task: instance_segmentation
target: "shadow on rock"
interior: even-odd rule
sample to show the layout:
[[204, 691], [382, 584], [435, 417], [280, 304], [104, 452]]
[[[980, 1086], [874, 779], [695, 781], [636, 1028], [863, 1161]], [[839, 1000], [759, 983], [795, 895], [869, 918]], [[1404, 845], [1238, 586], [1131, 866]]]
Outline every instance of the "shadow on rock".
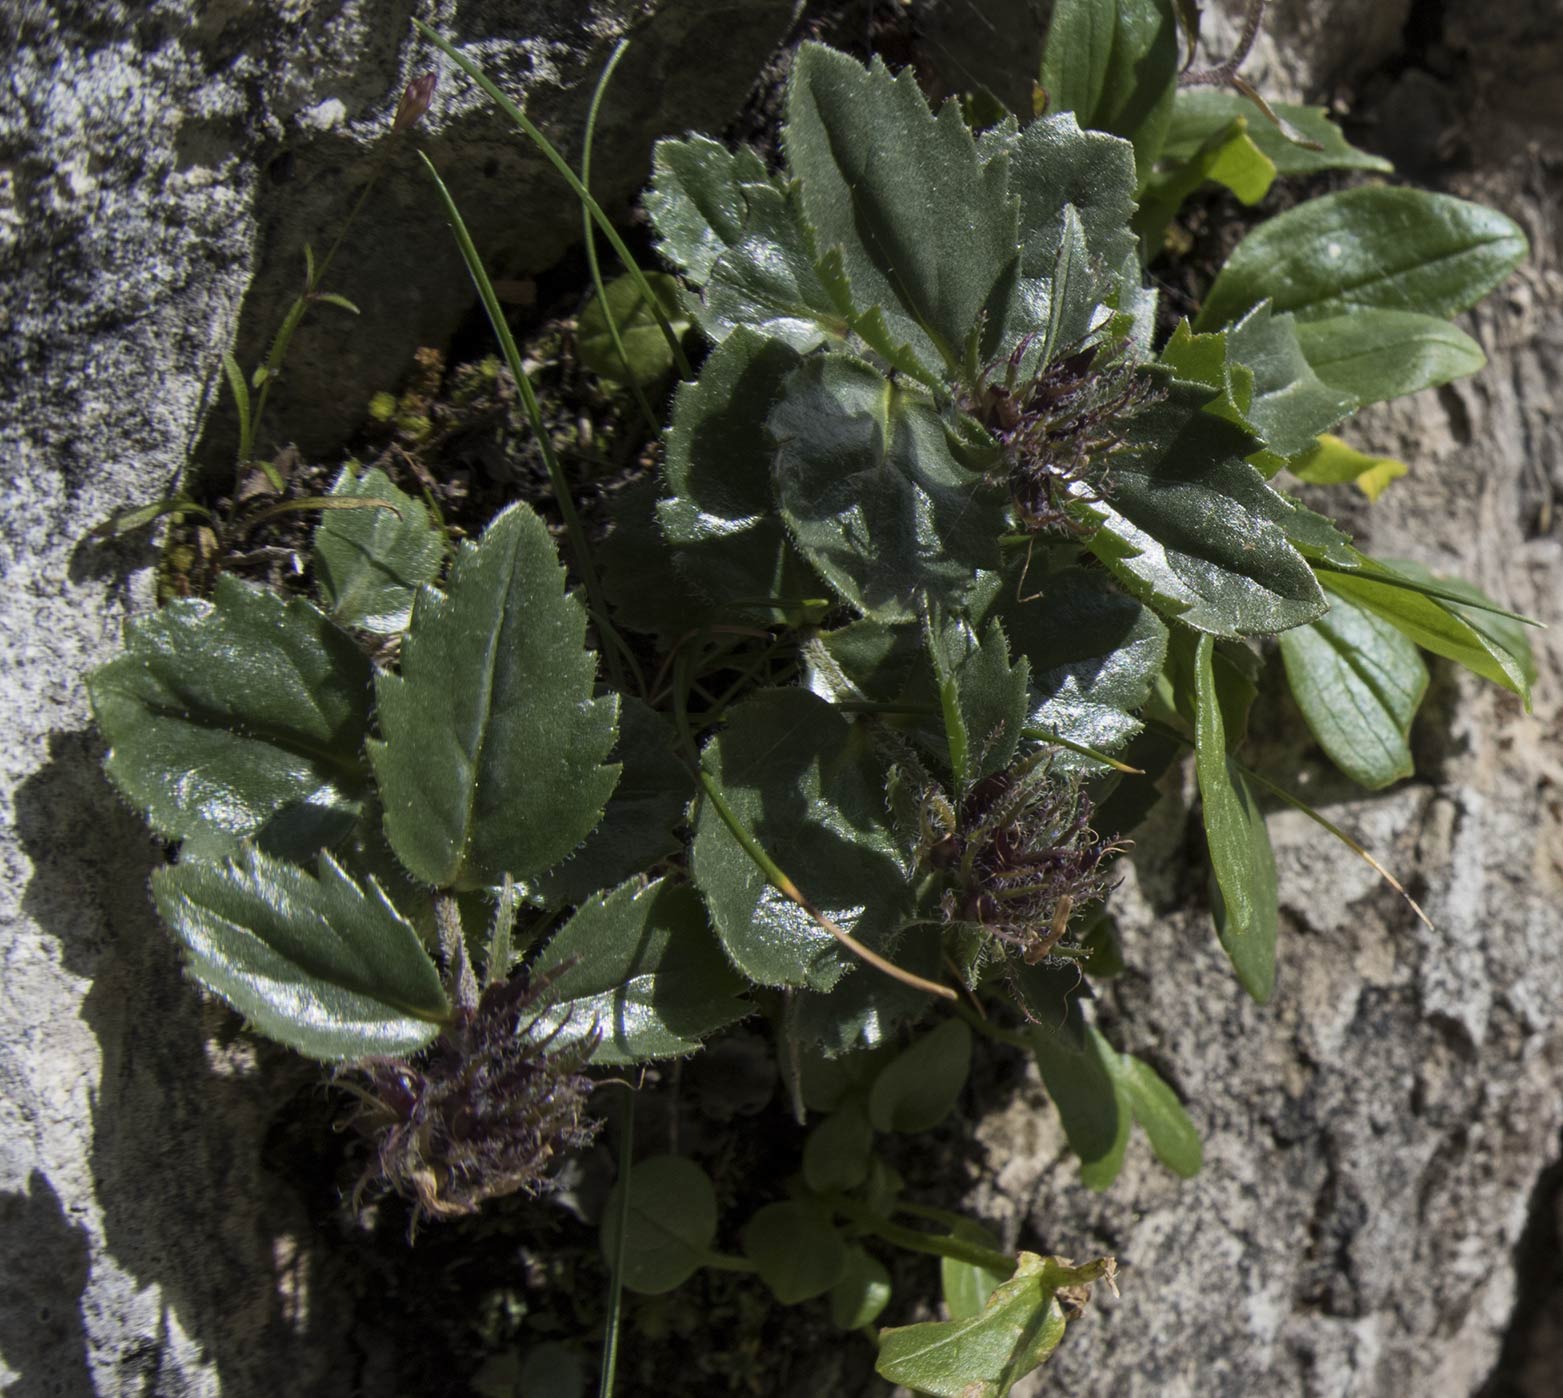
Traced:
[[87, 1343], [79, 1306], [89, 1271], [89, 1244], [85, 1231], [68, 1220], [60, 1200], [43, 1173], [35, 1170], [29, 1179], [27, 1192], [0, 1193], [0, 1255], [6, 1259], [0, 1278], [0, 1357], [19, 1376], [5, 1389], [10, 1398], [76, 1398], [94, 1393], [87, 1362]]

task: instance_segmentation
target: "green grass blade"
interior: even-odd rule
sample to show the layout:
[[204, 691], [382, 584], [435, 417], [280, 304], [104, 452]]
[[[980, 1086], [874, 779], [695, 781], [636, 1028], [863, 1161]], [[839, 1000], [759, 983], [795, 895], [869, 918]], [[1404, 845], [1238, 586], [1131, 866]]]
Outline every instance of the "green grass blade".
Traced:
[[628, 1084], [623, 1084], [623, 1122], [618, 1165], [618, 1178], [622, 1185], [619, 1194], [618, 1225], [612, 1262], [598, 1398], [613, 1398], [622, 1302], [623, 1257], [630, 1219], [631, 1179], [633, 1156], [634, 1093]]

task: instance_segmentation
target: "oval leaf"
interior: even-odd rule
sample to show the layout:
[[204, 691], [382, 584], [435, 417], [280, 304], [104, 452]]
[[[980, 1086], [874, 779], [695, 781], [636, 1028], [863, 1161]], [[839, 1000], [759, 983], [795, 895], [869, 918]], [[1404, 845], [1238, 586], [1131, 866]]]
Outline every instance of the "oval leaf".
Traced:
[[[650, 385], [673, 370], [673, 351], [650, 304], [635, 277], [624, 275], [605, 284], [603, 299], [593, 295], [582, 310], [577, 324], [577, 348], [582, 364], [598, 376], [613, 383]], [[645, 282], [658, 301], [674, 332], [679, 337], [690, 327], [683, 308], [677, 279], [665, 273], [645, 273]], [[610, 313], [617, 327], [625, 356], [622, 360], [610, 334], [608, 319]]]
[[[682, 1156], [651, 1156], [635, 1165], [630, 1173], [628, 1225], [624, 1237], [621, 1278], [627, 1289], [652, 1296], [674, 1290], [702, 1266], [717, 1232], [717, 1201], [711, 1180], [700, 1166]], [[600, 1251], [611, 1267], [618, 1248], [621, 1180], [612, 1188], [603, 1207], [600, 1235]]]
[[1191, 1178], [1199, 1172], [1203, 1159], [1203, 1147], [1197, 1128], [1172, 1090], [1150, 1065], [1130, 1054], [1117, 1056], [1118, 1075], [1135, 1120], [1145, 1132], [1153, 1151], [1161, 1162], [1182, 1178]]
[[762, 1280], [783, 1305], [793, 1305], [828, 1292], [845, 1276], [848, 1251], [840, 1233], [815, 1210], [802, 1204], [790, 1201], [768, 1205], [757, 1212], [742, 1232], [743, 1253], [754, 1262]]
[[314, 1058], [332, 1062], [413, 1053], [435, 1039], [451, 1012], [438, 974], [413, 926], [402, 918], [373, 880], [361, 889], [327, 856], [322, 856], [319, 878], [246, 847], [237, 858], [220, 864], [190, 861], [155, 871], [151, 886], [161, 915], [189, 953], [188, 969], [201, 983], [220, 994], [264, 1034]]
[[1082, 1043], [1078, 1048], [1060, 1033], [1053, 1033], [1044, 1025], [1032, 1030], [1033, 1052], [1045, 1088], [1057, 1111], [1071, 1149], [1080, 1157], [1082, 1181], [1091, 1189], [1104, 1190], [1114, 1181], [1121, 1167], [1130, 1132], [1131, 1112], [1116, 1073], [1116, 1053], [1095, 1028], [1088, 1026]]
[[877, 1130], [913, 1133], [930, 1130], [952, 1111], [969, 1075], [971, 1055], [971, 1033], [963, 1021], [949, 1019], [921, 1037], [883, 1068], [874, 1081], [869, 1100], [869, 1119]]
[[517, 880], [542, 872], [575, 847], [597, 825], [620, 769], [602, 764], [615, 739], [616, 699], [592, 699], [596, 657], [584, 649], [586, 614], [578, 599], [564, 593], [565, 578], [546, 527], [524, 503], [500, 513], [476, 547], [464, 543], [453, 565], [447, 592], [421, 591], [401, 654], [401, 675], [379, 675], [376, 684], [383, 741], [371, 743], [371, 755], [384, 802], [386, 836], [409, 871], [431, 885], [468, 889], [499, 884], [507, 873]]
[[890, 1275], [884, 1264], [860, 1246], [854, 1244], [848, 1247], [846, 1265], [842, 1276], [830, 1292], [831, 1319], [839, 1329], [852, 1330], [871, 1325], [889, 1302], [892, 1292]]
[[805, 1144], [803, 1158], [803, 1176], [809, 1188], [819, 1193], [854, 1189], [867, 1178], [874, 1133], [861, 1105], [855, 1100], [850, 1100], [819, 1122], [810, 1133]]
[[1302, 353], [1323, 382], [1350, 394], [1358, 405], [1372, 404], [1441, 385], [1477, 372], [1487, 363], [1481, 347], [1470, 336], [1441, 318], [1405, 311], [1360, 307], [1345, 315], [1299, 322], [1297, 332]]
[[228, 838], [252, 834], [281, 811], [347, 807], [367, 783], [361, 752], [368, 723], [370, 664], [349, 636], [303, 599], [284, 602], [277, 594], [222, 576], [210, 602], [181, 600], [128, 626], [125, 653], [95, 671], [87, 681], [96, 718], [109, 744], [107, 774], [161, 835], [178, 839], [200, 834]]
[[345, 467], [332, 487], [330, 499], [376, 499], [388, 501], [401, 513], [381, 507], [326, 512], [313, 540], [313, 569], [331, 613], [342, 624], [380, 635], [398, 634], [407, 628], [417, 589], [436, 580], [445, 552], [444, 538], [433, 528], [424, 505], [395, 486], [384, 472], [374, 468], [358, 476]]
[[1218, 276], [1195, 323], [1197, 329], [1216, 329], [1268, 297], [1279, 312], [1292, 311], [1302, 321], [1346, 314], [1360, 308], [1382, 308], [1450, 318], [1473, 305], [1506, 278], [1529, 251], [1524, 234], [1513, 221], [1498, 211], [1443, 195], [1411, 189], [1367, 186], [1323, 196], [1264, 222], [1237, 247]]

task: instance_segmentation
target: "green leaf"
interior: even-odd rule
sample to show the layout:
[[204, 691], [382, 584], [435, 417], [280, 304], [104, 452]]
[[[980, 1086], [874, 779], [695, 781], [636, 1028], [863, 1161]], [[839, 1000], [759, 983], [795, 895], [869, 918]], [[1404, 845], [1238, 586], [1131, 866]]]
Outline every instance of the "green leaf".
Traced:
[[1007, 193], [1007, 161], [981, 163], [972, 137], [953, 102], [932, 116], [910, 68], [894, 80], [879, 59], [867, 71], [851, 58], [813, 43], [799, 49], [789, 85], [784, 143], [792, 173], [800, 179], [803, 210], [821, 254], [838, 248], [857, 314], [878, 308], [894, 340], [910, 345], [924, 367], [941, 375], [960, 366], [979, 322], [1009, 296], [1018, 240], [1018, 211]]
[[876, 1371], [882, 1378], [940, 1398], [1004, 1398], [1015, 1382], [1044, 1362], [1064, 1336], [1066, 1318], [1055, 1294], [1062, 1288], [1084, 1286], [1111, 1276], [1111, 1262], [1106, 1258], [1075, 1268], [1056, 1258], [1021, 1252], [1014, 1276], [994, 1291], [983, 1311], [967, 1319], [925, 1323], [882, 1330]]
[[[640, 1294], [657, 1295], [676, 1289], [698, 1270], [710, 1252], [717, 1228], [717, 1201], [711, 1180], [700, 1166], [684, 1157], [661, 1155], [646, 1158], [634, 1166], [629, 1178], [629, 1215], [623, 1243], [622, 1281], [625, 1287]], [[600, 1234], [600, 1251], [610, 1265], [618, 1252], [621, 1181], [616, 1183], [603, 1207]]]
[[[730, 710], [725, 726], [705, 749], [703, 762], [733, 809], [768, 855], [796, 881], [815, 906], [855, 937], [880, 951], [909, 911], [910, 899], [899, 843], [885, 825], [883, 778], [868, 734], [817, 697], [798, 688], [759, 691]], [[769, 883], [708, 801], [702, 801], [697, 818], [690, 872], [707, 901], [717, 933], [734, 965], [757, 984], [830, 989], [858, 960]]]
[[1310, 568], [1285, 537], [1289, 508], [1242, 458], [1253, 449], [1253, 439], [1237, 428], [1201, 410], [1207, 393], [1194, 385], [1165, 380], [1164, 396], [1140, 410], [1126, 427], [1122, 451], [1113, 457], [1107, 501], [1078, 504], [1080, 513], [1101, 523], [1088, 546], [1127, 588], [1163, 613], [1199, 630], [1225, 635], [1271, 634], [1319, 616], [1326, 605]]
[[842, 598], [860, 611], [891, 622], [915, 619], [920, 595], [956, 609], [972, 594], [975, 568], [995, 566], [1004, 513], [1000, 491], [984, 482], [971, 451], [955, 436], [926, 397], [855, 358], [836, 354], [807, 359], [790, 379], [766, 426], [776, 444], [775, 479], [782, 515], [798, 548]]
[[594, 552], [602, 566], [604, 587], [613, 608], [613, 622], [618, 626], [675, 640], [708, 622], [719, 619], [717, 602], [702, 595], [684, 576], [657, 519], [659, 485], [654, 476], [643, 476], [614, 495], [607, 507], [612, 527], [606, 538], [594, 544]]
[[1318, 320], [1369, 307], [1450, 317], [1470, 307], [1503, 281], [1528, 252], [1525, 236], [1513, 221], [1495, 210], [1449, 197], [1412, 189], [1367, 186], [1320, 197], [1263, 223], [1238, 245], [1217, 278], [1195, 323], [1195, 329], [1216, 329], [1268, 297], [1278, 311], [1294, 311], [1300, 320]]
[[706, 289], [703, 328], [719, 341], [740, 326], [747, 326], [804, 353], [824, 342], [843, 339], [849, 328], [845, 310], [822, 278], [802, 218], [796, 186], [784, 189], [769, 183], [744, 186], [748, 212], [740, 238], [718, 259]]
[[356, 477], [350, 468], [344, 468], [331, 488], [331, 499], [377, 499], [389, 501], [401, 514], [382, 508], [326, 512], [313, 540], [313, 567], [329, 612], [341, 624], [380, 635], [395, 635], [407, 629], [417, 589], [436, 580], [446, 550], [442, 536], [433, 528], [424, 505], [395, 486], [384, 472], [374, 468]]
[[1338, 596], [1324, 618], [1281, 635], [1281, 650], [1291, 691], [1318, 743], [1345, 774], [1368, 789], [1379, 789], [1413, 773], [1408, 737], [1410, 726], [1428, 684], [1428, 673], [1415, 644], [1388, 622]]
[[1212, 664], [1214, 641], [1209, 635], [1200, 638], [1196, 663], [1198, 718], [1196, 729], [1196, 770], [1213, 875], [1213, 909], [1219, 937], [1246, 992], [1261, 1004], [1273, 994], [1278, 920], [1275, 862], [1264, 819], [1246, 779], [1228, 756], [1224, 722]]
[[977, 630], [965, 619], [937, 614], [925, 619], [925, 638], [932, 661], [944, 718], [951, 765], [958, 791], [964, 792], [985, 776], [1008, 766], [1015, 753], [1028, 710], [1028, 662], [1023, 658], [1011, 665], [1004, 631], [997, 621], [991, 623], [979, 641]]
[[[946, 1256], [941, 1258], [941, 1290], [944, 1303], [952, 1321], [964, 1321], [980, 1313], [996, 1289], [1009, 1279], [1007, 1275], [980, 1267], [974, 1264]], [[952, 1236], [995, 1251], [999, 1250], [999, 1240], [987, 1229], [972, 1221], [962, 1219], [952, 1229]]]
[[856, 1243], [847, 1246], [846, 1265], [842, 1276], [830, 1292], [831, 1321], [840, 1329], [852, 1330], [871, 1325], [891, 1299], [892, 1289], [890, 1275], [884, 1264]]
[[1078, 1047], [1045, 1024], [1032, 1028], [1033, 1053], [1045, 1087], [1056, 1108], [1070, 1146], [1081, 1161], [1081, 1179], [1088, 1188], [1099, 1191], [1109, 1187], [1120, 1171], [1130, 1132], [1131, 1114], [1125, 1091], [1117, 1079], [1115, 1051], [1094, 1027], [1088, 1027], [1083, 1044]]
[[667, 441], [663, 475], [672, 497], [658, 503], [657, 516], [680, 576], [735, 620], [750, 618], [764, 622], [787, 618], [787, 607], [766, 605], [766, 600], [817, 596], [822, 588], [789, 540], [774, 503], [771, 477], [773, 449], [761, 428], [800, 357], [785, 345], [740, 327], [716, 348], [705, 364], [699, 379], [679, 386]]
[[808, 1187], [818, 1193], [853, 1190], [867, 1178], [874, 1137], [873, 1129], [860, 1103], [851, 1098], [816, 1125], [806, 1139], [803, 1155], [803, 1176]]
[[1162, 158], [1168, 161], [1189, 160], [1204, 143], [1239, 117], [1247, 121], [1247, 136], [1273, 164], [1277, 174], [1287, 176], [1308, 174], [1323, 170], [1342, 169], [1387, 172], [1394, 170], [1391, 162], [1351, 146], [1323, 108], [1272, 102], [1274, 112], [1304, 137], [1323, 148], [1316, 151], [1302, 146], [1265, 118], [1252, 103], [1236, 92], [1215, 88], [1180, 88], [1176, 94]]
[[401, 675], [379, 675], [376, 685], [382, 739], [369, 748], [384, 801], [386, 836], [409, 871], [431, 885], [468, 889], [498, 885], [507, 873], [520, 881], [549, 868], [597, 826], [620, 769], [602, 764], [616, 737], [616, 700], [591, 698], [596, 658], [584, 648], [586, 616], [579, 600], [564, 593], [565, 576], [546, 528], [526, 504], [516, 504], [497, 516], [477, 546], [463, 544], [452, 567], [447, 592], [421, 591], [401, 653]]
[[1393, 458], [1376, 457], [1357, 451], [1339, 438], [1328, 434], [1321, 434], [1314, 445], [1292, 460], [1288, 467], [1299, 480], [1307, 484], [1326, 485], [1353, 483], [1371, 501], [1376, 501], [1392, 481], [1407, 474], [1409, 467]]
[[105, 769], [116, 786], [164, 837], [178, 839], [207, 834], [225, 840], [254, 833], [280, 813], [352, 808], [368, 783], [362, 753], [368, 720], [371, 667], [352, 639], [302, 598], [284, 602], [277, 594], [220, 576], [211, 601], [181, 600], [129, 624], [124, 652], [89, 676], [88, 687], [97, 721], [110, 747]]
[[1129, 1054], [1117, 1055], [1117, 1076], [1135, 1120], [1145, 1132], [1154, 1153], [1163, 1164], [1183, 1178], [1191, 1178], [1200, 1171], [1203, 1161], [1203, 1146], [1198, 1130], [1172, 1090], [1148, 1063]]
[[742, 998], [743, 985], [720, 955], [698, 895], [690, 887], [658, 880], [642, 888], [636, 880], [587, 900], [551, 940], [533, 967], [535, 974], [557, 973], [549, 983], [544, 1025], [557, 1030], [562, 1043], [581, 1038], [596, 1030], [600, 1039], [592, 1061], [599, 1065], [618, 1065], [692, 1053], [706, 1035], [744, 1016], [751, 1008]]
[[766, 179], [765, 166], [749, 148], [732, 151], [705, 137], [696, 136], [685, 140], [659, 140], [653, 152], [653, 181], [644, 203], [659, 236], [658, 251], [682, 268], [695, 284], [704, 284], [719, 256], [740, 239], [747, 210], [742, 185]]
[[[996, 607], [1016, 655], [1029, 659], [1031, 702], [1028, 724], [1070, 741], [1102, 751], [1114, 751], [1141, 729], [1134, 715], [1146, 700], [1165, 657], [1168, 630], [1148, 607], [1112, 588], [1098, 571], [1072, 568], [1028, 581], [1025, 601], [1017, 598], [1018, 587], [1005, 586]], [[1069, 753], [1059, 755], [1064, 768], [1078, 765]]]
[[[827, 1054], [862, 1056], [866, 1052], [891, 1046], [900, 1027], [916, 1021], [930, 1008], [930, 994], [869, 968], [846, 978], [824, 993], [801, 993], [796, 996], [795, 1030], [800, 1040]], [[900, 968], [927, 979], [938, 979], [944, 971], [942, 939], [938, 925], [924, 923], [900, 932], [894, 946], [894, 961]]]
[[328, 855], [321, 855], [319, 879], [294, 866], [245, 847], [236, 858], [218, 864], [191, 860], [155, 871], [151, 886], [160, 914], [188, 951], [187, 969], [197, 980], [223, 997], [261, 1032], [306, 1055], [328, 1062], [413, 1054], [431, 1042], [449, 1019], [450, 1009], [437, 972], [417, 934], [373, 881], [360, 888]]
[[847, 1249], [840, 1233], [816, 1210], [798, 1202], [787, 1201], [761, 1207], [741, 1233], [744, 1254], [755, 1264], [761, 1279], [783, 1305], [793, 1305], [828, 1292], [841, 1281], [847, 1270]]
[[1042, 64], [1041, 83], [1048, 93], [1052, 111], [1074, 111], [1082, 127], [1100, 129], [1133, 141], [1140, 177], [1148, 175], [1161, 150], [1172, 111], [1179, 57], [1178, 25], [1171, 0], [1058, 0], [1054, 7]]
[[[1480, 589], [1466, 580], [1437, 575], [1423, 565], [1409, 560], [1395, 559], [1389, 563], [1400, 576], [1435, 587], [1450, 595], [1443, 599], [1445, 606], [1455, 615], [1463, 619], [1492, 647], [1510, 657], [1528, 689], [1536, 681], [1538, 674], [1529, 639], [1530, 628], [1517, 618], [1490, 610], [1497, 604]], [[1462, 606], [1458, 598], [1466, 598], [1475, 605]]]
[[1344, 598], [1386, 620], [1420, 646], [1454, 661], [1520, 696], [1528, 706], [1530, 689], [1528, 650], [1518, 655], [1513, 648], [1516, 638], [1495, 628], [1496, 617], [1478, 626], [1469, 611], [1458, 609], [1436, 598], [1394, 584], [1398, 581], [1415, 579], [1398, 569], [1360, 555], [1358, 571], [1320, 571], [1320, 579], [1333, 596]]
[[1212, 132], [1205, 141], [1171, 169], [1152, 176], [1141, 195], [1133, 226], [1144, 246], [1148, 258], [1160, 250], [1166, 230], [1184, 201], [1209, 181], [1230, 189], [1244, 205], [1252, 206], [1265, 196], [1276, 175], [1276, 166], [1249, 137], [1247, 118], [1238, 117]]
[[917, 1039], [878, 1073], [870, 1092], [868, 1107], [869, 1120], [876, 1130], [915, 1133], [933, 1129], [953, 1110], [968, 1076], [971, 1058], [971, 1034], [964, 1022], [952, 1018]]
[[[626, 274], [605, 285], [605, 302], [594, 294], [582, 310], [578, 321], [576, 345], [581, 363], [599, 377], [613, 383], [651, 385], [666, 376], [674, 367], [673, 351], [650, 304], [636, 279]], [[676, 335], [683, 335], [689, 327], [676, 278], [661, 272], [645, 273], [645, 281]], [[621, 359], [608, 328], [609, 312], [618, 327], [625, 357]]]
[[622, 764], [622, 772], [600, 822], [580, 847], [558, 866], [526, 884], [533, 895], [553, 904], [580, 904], [594, 892], [615, 886], [677, 852], [683, 844], [676, 833], [696, 789], [688, 768], [676, 751], [677, 738], [669, 720], [633, 696], [621, 695], [618, 738], [609, 756]]
[[1439, 318], [1406, 311], [1359, 307], [1347, 314], [1299, 323], [1298, 342], [1309, 364], [1325, 383], [1350, 395], [1361, 406], [1436, 387], [1477, 372], [1487, 363], [1481, 347], [1465, 332]]

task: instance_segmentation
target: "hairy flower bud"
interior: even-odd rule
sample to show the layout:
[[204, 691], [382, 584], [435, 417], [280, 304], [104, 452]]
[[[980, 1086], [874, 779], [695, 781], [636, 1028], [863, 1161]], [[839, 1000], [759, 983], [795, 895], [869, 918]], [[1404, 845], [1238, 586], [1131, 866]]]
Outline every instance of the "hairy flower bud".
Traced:
[[409, 128], [416, 124], [429, 109], [437, 84], [437, 73], [429, 72], [416, 77], [408, 83], [400, 99], [393, 121], [392, 130], [393, 134]]

